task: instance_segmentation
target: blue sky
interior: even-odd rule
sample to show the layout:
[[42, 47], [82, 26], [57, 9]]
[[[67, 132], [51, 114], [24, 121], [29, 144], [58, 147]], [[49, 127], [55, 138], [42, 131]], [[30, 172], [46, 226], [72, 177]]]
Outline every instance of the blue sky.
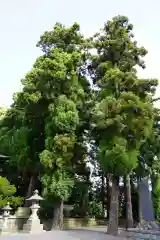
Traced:
[[[86, 35], [90, 35], [102, 27], [104, 22], [116, 15], [120, 14], [127, 15], [135, 27], [134, 31], [137, 41], [146, 47], [149, 52], [146, 61], [147, 66], [146, 70], [140, 71], [139, 74], [144, 77], [155, 77], [160, 79], [160, 64], [159, 60], [160, 52], [160, 17], [159, 13], [160, 5], [160, 0], [154, 0], [150, 1], [144, 0], [133, 0], [135, 1], [127, 0], [83, 0], [79, 1], [73, 0], [60, 0], [56, 1], [52, 0], [0, 0], [0, 29], [1, 33], [0, 42], [0, 106], [5, 105], [10, 105], [12, 101], [12, 94], [20, 89], [20, 81], [31, 68], [34, 61], [40, 54], [40, 50], [36, 48], [36, 44], [40, 36], [45, 30], [49, 30], [57, 21], [70, 26], [75, 21], [81, 25], [82, 32]], [[158, 90], [157, 94], [159, 95], [160, 91]]]

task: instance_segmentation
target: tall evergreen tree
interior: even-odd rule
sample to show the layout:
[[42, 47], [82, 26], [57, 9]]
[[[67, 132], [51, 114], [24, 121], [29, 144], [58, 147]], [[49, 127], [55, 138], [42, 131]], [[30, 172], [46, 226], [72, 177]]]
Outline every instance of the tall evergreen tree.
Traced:
[[[93, 57], [92, 63], [89, 68], [93, 80], [95, 84], [99, 89], [97, 99], [97, 103], [93, 112], [93, 118], [94, 126], [93, 131], [96, 131], [98, 137], [99, 155], [99, 159], [102, 167], [106, 173], [112, 174], [112, 189], [110, 211], [108, 231], [109, 234], [118, 234], [118, 203], [119, 177], [125, 175], [127, 176], [136, 167], [139, 150], [142, 140], [146, 138], [151, 131], [153, 119], [153, 107], [148, 94], [149, 90], [155, 89], [157, 81], [153, 80], [139, 80], [136, 73], [135, 66], [145, 67], [142, 59], [147, 53], [143, 47], [138, 47], [132, 32], [133, 25], [129, 23], [128, 18], [123, 16], [116, 16], [112, 21], [108, 21], [100, 33], [96, 34], [93, 40], [93, 45], [97, 50], [97, 55]], [[131, 212], [132, 211], [128, 211], [128, 219]], [[127, 205], [131, 206], [131, 202]]]
[[53, 197], [57, 204], [54, 213], [54, 226], [58, 226], [62, 227], [63, 223], [63, 201], [65, 201], [69, 198], [74, 182], [75, 164], [82, 159], [75, 159], [75, 155], [80, 148], [83, 153], [82, 158], [86, 155], [86, 148], [84, 147], [82, 138], [85, 133], [84, 125], [86, 122], [85, 117], [87, 118], [86, 114], [84, 111], [87, 106], [87, 100], [89, 92], [89, 84], [87, 79], [85, 76], [85, 64], [86, 58], [85, 53], [82, 49], [85, 40], [79, 31], [79, 25], [75, 23], [74, 25], [69, 28], [65, 28], [62, 24], [55, 24], [53, 31], [44, 33], [38, 44], [43, 50], [45, 54], [43, 65], [43, 70], [46, 77], [46, 82], [45, 84], [50, 86], [50, 91], [48, 88], [46, 94], [48, 97], [49, 102], [48, 107], [48, 113], [45, 119], [45, 150], [40, 155], [41, 162], [44, 167], [44, 174], [42, 179], [45, 191], [45, 193]]
[[[80, 165], [84, 173], [86, 166], [85, 160], [87, 151], [84, 139], [85, 131], [89, 126], [88, 120], [89, 116], [88, 105], [89, 107], [90, 90], [89, 83], [85, 76], [85, 70], [86, 52], [82, 51], [83, 47], [84, 39], [79, 30], [79, 25], [75, 23], [71, 28], [66, 28], [58, 22], [54, 27], [53, 31], [44, 33], [41, 37], [37, 45], [43, 50], [43, 55], [38, 57], [31, 70], [22, 81], [23, 88], [21, 92], [14, 94], [14, 102], [11, 108], [7, 113], [3, 122], [1, 122], [3, 127], [1, 134], [3, 145], [3, 150], [11, 155], [17, 168], [20, 173], [22, 182], [27, 182], [28, 188], [27, 195], [29, 196], [35, 187], [40, 174], [44, 173], [43, 179], [43, 183], [46, 190], [57, 198], [63, 198], [67, 199], [70, 193], [74, 177], [74, 172], [79, 171]], [[47, 177], [50, 178], [50, 184], [53, 186], [45, 185]], [[47, 153], [51, 153], [52, 156], [45, 158]], [[41, 160], [38, 158], [41, 152]], [[56, 182], [52, 181], [51, 178], [54, 178]], [[9, 152], [9, 146], [12, 146]]]
[[[87, 42], [80, 32], [79, 25], [75, 23], [68, 28], [59, 23], [55, 24], [53, 29], [44, 33], [37, 45], [42, 51], [42, 56], [38, 57], [31, 70], [22, 81], [23, 91], [14, 94], [14, 102], [9, 110], [0, 109], [0, 153], [11, 156], [8, 161], [3, 162], [3, 176], [7, 175], [7, 180], [16, 185], [18, 194], [30, 196], [36, 187], [44, 189], [44, 195], [54, 204], [54, 221], [53, 225], [63, 227], [63, 204], [65, 200], [73, 203], [79, 187], [82, 195], [80, 200], [81, 216], [85, 216], [89, 212], [95, 213], [93, 206], [101, 196], [104, 209], [104, 192], [111, 200], [108, 233], [117, 234], [118, 228], [118, 207], [119, 181], [120, 177], [126, 179], [127, 205], [127, 215], [128, 227], [132, 226], [133, 222], [131, 199], [130, 175], [141, 177], [146, 174], [152, 176], [154, 192], [155, 208], [159, 207], [159, 190], [157, 177], [159, 177], [159, 135], [158, 114], [153, 113], [153, 97], [157, 84], [157, 79], [141, 79], [137, 78], [136, 66], [144, 68], [145, 64], [142, 59], [147, 53], [143, 47], [138, 47], [132, 32], [133, 25], [129, 23], [128, 18], [123, 16], [117, 16], [105, 24], [103, 29]], [[91, 162], [95, 169], [101, 177], [101, 184], [98, 183], [97, 192], [91, 187], [89, 177], [90, 171], [87, 165], [87, 161]], [[89, 85], [88, 74], [93, 82], [93, 89]], [[95, 55], [89, 50], [93, 48], [97, 51]], [[112, 190], [110, 195], [110, 180], [112, 180]], [[89, 199], [95, 200], [88, 205]], [[87, 208], [92, 205], [92, 211]], [[89, 144], [91, 151], [87, 148]], [[90, 143], [90, 136], [93, 141]], [[144, 165], [147, 166], [144, 172]], [[158, 160], [154, 159], [156, 155]]]

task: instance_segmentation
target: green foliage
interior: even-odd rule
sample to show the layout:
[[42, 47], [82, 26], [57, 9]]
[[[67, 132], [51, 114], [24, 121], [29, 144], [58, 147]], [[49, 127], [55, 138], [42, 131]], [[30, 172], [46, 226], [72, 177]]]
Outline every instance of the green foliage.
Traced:
[[[80, 32], [80, 27], [76, 22], [69, 28], [57, 22], [51, 31], [47, 31], [41, 36], [37, 45], [42, 51], [42, 55], [37, 58], [32, 68], [22, 80], [22, 91], [14, 94], [13, 98], [14, 102], [9, 109], [0, 108], [0, 153], [11, 157], [3, 165], [2, 170], [7, 172], [7, 178], [16, 184], [17, 189], [27, 195], [27, 188], [30, 177], [35, 176], [36, 180], [41, 179], [41, 184], [37, 180], [39, 189], [43, 188], [45, 199], [46, 209], [51, 209], [54, 202], [62, 200], [76, 203], [78, 210], [82, 212], [81, 206], [82, 200], [86, 200], [90, 193], [94, 195], [94, 191], [90, 184], [89, 176], [90, 172], [86, 164], [89, 160], [97, 171], [99, 164], [104, 176], [110, 174], [117, 176], [123, 176], [134, 171], [138, 177], [151, 174], [156, 176], [159, 172], [160, 141], [159, 120], [160, 113], [153, 107], [152, 98], [155, 92], [158, 81], [154, 79], [139, 79], [136, 70], [137, 66], [145, 68], [143, 57], [148, 53], [143, 47], [139, 47], [133, 35], [133, 26], [125, 16], [117, 16], [105, 24], [102, 30], [89, 39], [85, 39]], [[9, 184], [6, 179], [1, 177], [0, 182], [0, 205], [2, 206], [9, 200], [13, 206], [19, 206], [22, 202], [22, 198], [17, 198], [12, 196], [16, 190], [14, 186]], [[92, 216], [100, 216], [102, 212], [102, 207], [99, 201], [103, 197], [97, 194], [95, 198], [90, 200], [88, 212]], [[156, 190], [157, 208], [158, 209], [159, 190]], [[89, 50], [95, 50], [95, 54]], [[89, 144], [91, 150], [87, 149]]]
[[69, 29], [61, 24], [57, 23], [51, 32], [45, 32], [41, 37], [37, 45], [42, 49], [43, 55], [37, 58], [31, 70], [22, 81], [23, 90], [13, 95], [14, 102], [10, 109], [5, 112], [1, 110], [3, 117], [0, 123], [1, 127], [0, 134], [0, 152], [9, 154], [11, 158], [9, 161], [10, 167], [16, 169], [21, 179], [21, 184], [26, 186], [29, 176], [36, 175], [41, 175], [42, 182], [44, 186], [44, 193], [53, 194], [53, 198], [68, 199], [74, 184], [74, 176], [77, 163], [85, 168], [85, 163], [81, 164], [80, 156], [84, 158], [86, 151], [86, 147], [84, 147], [82, 137], [86, 129], [84, 126], [89, 126], [87, 120], [89, 115], [86, 111], [88, 104], [88, 93], [90, 94], [89, 83], [85, 73], [86, 56], [86, 52], [82, 51], [85, 40], [79, 30], [79, 26], [76, 22]]
[[53, 175], [52, 171], [49, 175], [48, 171], [47, 173], [43, 175], [42, 180], [44, 187], [44, 196], [52, 195], [52, 198], [66, 200], [68, 199], [71, 193], [71, 189], [72, 189], [74, 183], [71, 175], [71, 178], [70, 176], [65, 170], [64, 172], [60, 171], [56, 171]]
[[8, 197], [4, 197], [0, 196], [0, 206], [1, 208], [7, 205], [8, 201], [10, 205], [14, 208], [16, 208], [22, 205], [24, 201], [24, 197], [14, 197], [16, 196]]
[[[101, 202], [100, 202], [95, 199], [94, 200], [89, 202], [88, 211], [87, 215], [92, 218], [103, 218], [103, 211]], [[77, 217], [81, 216], [81, 207], [79, 203], [78, 202], [73, 205], [73, 210], [71, 212], [71, 216], [73, 217]]]
[[68, 98], [64, 95], [60, 95], [57, 100], [55, 104], [55, 110], [53, 106], [54, 105], [49, 106], [52, 116], [53, 116], [52, 123], [54, 127], [54, 130], [60, 132], [62, 131], [67, 132], [71, 132], [75, 131], [76, 127], [79, 122], [78, 111], [77, 111], [75, 103], [71, 100], [67, 99]]
[[7, 109], [5, 108], [0, 107], [0, 120], [4, 120], [3, 119], [6, 113]]
[[10, 185], [9, 181], [5, 178], [0, 176], [0, 195], [3, 196], [10, 196], [14, 195], [16, 191], [16, 187], [14, 185]]
[[96, 200], [92, 200], [94, 201], [89, 202], [89, 215], [90, 217], [103, 218], [103, 213], [102, 204]]
[[78, 140], [76, 135], [76, 131], [80, 124], [80, 110], [83, 106], [84, 96], [85, 98], [85, 92], [83, 88], [84, 82], [87, 82], [80, 68], [83, 67], [84, 61], [84, 54], [80, 50], [80, 43], [82, 44], [84, 40], [82, 36], [79, 33], [79, 28], [77, 24], [75, 24], [70, 28], [66, 28], [60, 24], [56, 24], [53, 31], [44, 33], [38, 44], [48, 56], [42, 61], [37, 62], [36, 66], [41, 65], [42, 71], [48, 69], [47, 73], [48, 75], [45, 86], [51, 87], [52, 92], [47, 89], [46, 93], [42, 92], [44, 97], [49, 100], [48, 103], [47, 115], [45, 119], [45, 148], [40, 155], [40, 160], [44, 168], [44, 173], [42, 180], [45, 194], [53, 195], [56, 198], [66, 200], [69, 198], [72, 189], [74, 185], [74, 173], [72, 161], [74, 156], [74, 150]]
[[24, 198], [23, 197], [19, 197], [13, 196], [16, 192], [16, 188], [15, 186], [10, 184], [8, 180], [4, 177], [1, 177], [0, 175], [0, 207], [4, 207], [7, 203], [8, 202], [14, 207], [20, 206], [24, 200]]
[[[93, 79], [95, 83], [99, 88], [97, 99], [97, 102], [93, 111], [93, 130], [98, 133], [96, 137], [99, 147], [99, 157], [101, 165], [106, 173], [111, 173], [120, 176], [130, 172], [137, 166], [137, 159], [142, 140], [148, 137], [151, 131], [153, 122], [153, 107], [149, 97], [150, 89], [154, 88], [157, 83], [149, 80], [147, 89], [141, 89], [141, 82], [136, 75], [135, 66], [138, 65], [144, 67], [144, 63], [141, 58], [146, 55], [146, 51], [143, 47], [139, 48], [134, 40], [132, 32], [133, 26], [129, 22], [127, 18], [122, 16], [118, 16], [107, 22], [102, 30], [101, 34], [98, 33], [93, 40], [93, 45], [97, 50], [98, 55], [93, 60], [93, 62], [90, 68], [94, 72]], [[141, 97], [142, 93], [145, 98]]]
[[157, 176], [153, 179], [151, 180], [154, 181], [152, 185], [153, 189], [152, 189], [153, 205], [156, 218], [159, 222], [160, 218], [160, 179], [159, 175]]

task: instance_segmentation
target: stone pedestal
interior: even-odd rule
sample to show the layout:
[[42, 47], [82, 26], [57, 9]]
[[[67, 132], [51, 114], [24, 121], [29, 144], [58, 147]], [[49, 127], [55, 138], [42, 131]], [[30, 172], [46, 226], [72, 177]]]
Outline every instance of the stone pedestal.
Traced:
[[30, 219], [30, 217], [25, 225], [24, 223], [23, 232], [26, 233], [38, 233], [46, 231], [44, 230], [43, 229], [43, 224], [41, 224], [39, 219]]
[[28, 233], [39, 233], [45, 231], [43, 230], [43, 226], [40, 222], [40, 220], [37, 214], [38, 211], [40, 207], [39, 205], [39, 201], [43, 200], [43, 198], [38, 195], [38, 191], [36, 189], [33, 195], [33, 196], [26, 200], [33, 202], [32, 203], [32, 204], [30, 208], [32, 212], [31, 215], [28, 220], [26, 224], [24, 224], [23, 228], [23, 232]]
[[158, 223], [155, 221], [144, 221], [144, 220], [136, 227], [138, 228], [131, 228], [127, 229], [127, 237], [130, 237], [132, 239], [144, 239], [153, 240], [151, 239], [156, 240], [154, 239], [160, 240], [160, 232], [159, 223]]
[[132, 228], [134, 229], [127, 229], [127, 234], [126, 232], [125, 237], [129, 238], [130, 239], [141, 240], [139, 239], [143, 240], [145, 239], [148, 240], [160, 240], [160, 231], [152, 230], [141, 230], [137, 228]]
[[160, 231], [160, 226], [158, 222], [154, 221], [144, 221], [144, 220], [140, 223], [139, 223], [137, 227], [141, 230], [154, 230], [152, 231], [156, 230], [154, 231]]

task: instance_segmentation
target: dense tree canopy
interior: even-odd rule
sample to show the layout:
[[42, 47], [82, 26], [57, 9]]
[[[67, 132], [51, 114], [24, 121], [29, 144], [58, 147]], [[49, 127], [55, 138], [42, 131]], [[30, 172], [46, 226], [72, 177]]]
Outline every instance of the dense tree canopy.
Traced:
[[[22, 91], [15, 93], [13, 97], [13, 103], [9, 109], [0, 108], [0, 153], [10, 157], [5, 161], [1, 161], [1, 174], [17, 187], [17, 195], [26, 197], [31, 195], [34, 189], [38, 188], [45, 197], [44, 211], [52, 212], [54, 216], [53, 226], [63, 226], [63, 203], [73, 204], [72, 216], [93, 216], [104, 217], [106, 208], [109, 216], [109, 222], [108, 233], [117, 234], [118, 228], [118, 216], [124, 216], [125, 208], [124, 200], [127, 196], [127, 222], [132, 220], [131, 194], [138, 206], [136, 180], [146, 175], [151, 178], [154, 189], [153, 193], [155, 209], [160, 209], [159, 182], [159, 111], [153, 107], [153, 99], [158, 82], [156, 79], [140, 79], [136, 70], [137, 66], [145, 68], [144, 58], [147, 53], [146, 49], [139, 46], [133, 34], [133, 26], [125, 16], [118, 16], [106, 22], [100, 31], [87, 40], [80, 32], [80, 26], [76, 23], [69, 27], [56, 23], [51, 31], [46, 31], [40, 38], [37, 45], [43, 52], [35, 61], [32, 68], [21, 81]], [[118, 182], [123, 179], [124, 187], [120, 186]], [[94, 181], [96, 175], [98, 182]]]

